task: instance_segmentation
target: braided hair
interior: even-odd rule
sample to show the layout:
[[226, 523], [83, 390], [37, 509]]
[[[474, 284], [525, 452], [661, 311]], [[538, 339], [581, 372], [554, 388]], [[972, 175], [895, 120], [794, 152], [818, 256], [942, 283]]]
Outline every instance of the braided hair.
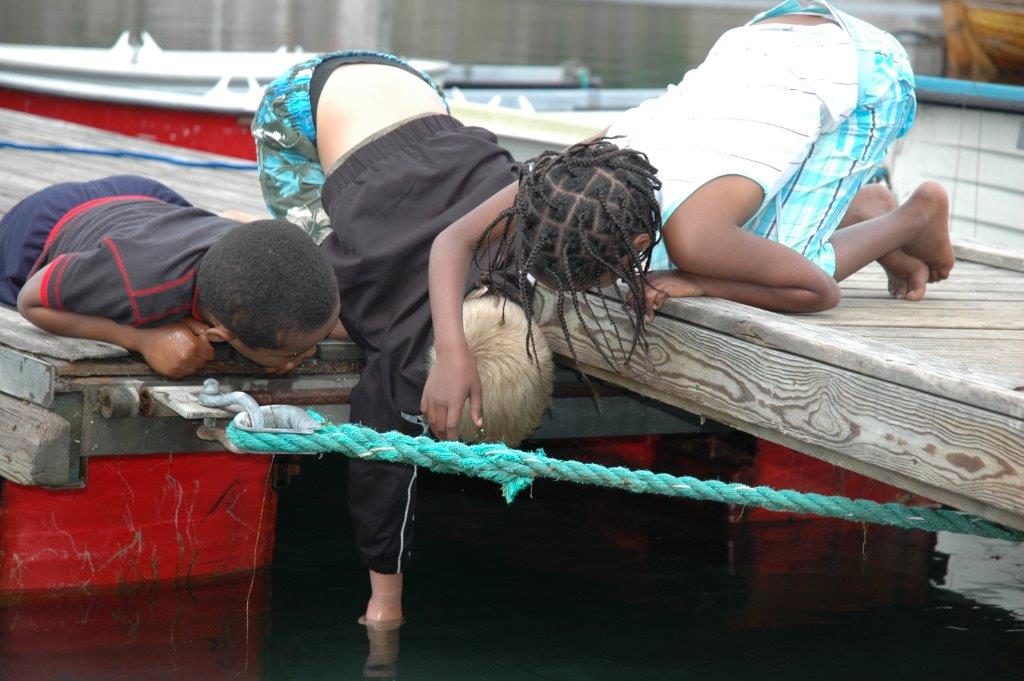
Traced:
[[[612, 320], [615, 342], [627, 362], [638, 346], [646, 352], [644, 336], [644, 295], [651, 252], [660, 237], [660, 207], [654, 192], [662, 186], [644, 153], [619, 147], [604, 137], [594, 141], [575, 144], [561, 152], [545, 152], [521, 165], [518, 191], [512, 206], [501, 212], [485, 231], [477, 245], [477, 254], [496, 228], [502, 232], [488, 267], [489, 273], [506, 272], [517, 278], [521, 305], [528, 321], [527, 350], [536, 351], [533, 335], [533, 289], [527, 282], [528, 273], [557, 291], [557, 314], [573, 359], [580, 365], [566, 322], [565, 305], [567, 296], [582, 323], [581, 306], [593, 311], [585, 290], [621, 279], [631, 295], [627, 298], [614, 286], [619, 301], [628, 312], [631, 338], [627, 348], [619, 328]], [[583, 323], [585, 334], [610, 367], [618, 366], [611, 356], [616, 353], [604, 327], [599, 330], [605, 341], [599, 343], [594, 331]], [[633, 239], [640, 234], [650, 236], [649, 246], [638, 251]], [[607, 300], [601, 299], [607, 313]]]

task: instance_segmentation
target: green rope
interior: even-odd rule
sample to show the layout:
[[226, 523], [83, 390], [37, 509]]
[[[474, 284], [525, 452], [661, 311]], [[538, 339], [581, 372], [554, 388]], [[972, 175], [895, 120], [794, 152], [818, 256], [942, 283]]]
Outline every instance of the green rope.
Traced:
[[946, 531], [1014, 541], [1024, 541], [1024, 533], [992, 523], [979, 517], [952, 510], [927, 508], [787, 490], [671, 475], [548, 457], [543, 451], [527, 452], [511, 449], [500, 443], [468, 445], [460, 442], [436, 441], [426, 437], [412, 437], [396, 432], [381, 433], [355, 424], [329, 424], [318, 413], [310, 411], [311, 415], [324, 425], [313, 434], [253, 432], [229, 424], [227, 434], [233, 444], [245, 451], [270, 453], [339, 452], [353, 458], [417, 465], [439, 473], [460, 474], [484, 479], [500, 484], [506, 502], [511, 503], [518, 493], [540, 478], [623, 489], [628, 491], [760, 507], [773, 511], [809, 513], [852, 521], [867, 522], [928, 531]]

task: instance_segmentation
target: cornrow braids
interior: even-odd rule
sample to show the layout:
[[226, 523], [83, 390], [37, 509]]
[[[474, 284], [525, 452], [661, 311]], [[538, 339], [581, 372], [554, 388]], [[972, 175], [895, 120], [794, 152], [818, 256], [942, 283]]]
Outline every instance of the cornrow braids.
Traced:
[[[612, 321], [615, 344], [608, 340], [608, 330], [600, 326], [601, 343], [589, 325], [583, 323], [584, 332], [604, 361], [614, 368], [619, 366], [613, 357], [620, 352], [627, 362], [637, 348], [648, 351], [644, 335], [644, 295], [651, 252], [660, 238], [660, 208], [655, 192], [662, 186], [645, 154], [616, 146], [608, 137], [576, 144], [561, 152], [545, 152], [521, 165], [518, 191], [512, 206], [501, 212], [485, 231], [476, 247], [477, 256], [496, 229], [501, 232], [486, 269], [493, 280], [495, 273], [508, 273], [518, 284], [520, 302], [528, 322], [527, 349], [534, 353], [533, 328], [534, 291], [527, 278], [528, 273], [558, 292], [556, 313], [573, 359], [580, 364], [566, 321], [564, 299], [567, 293], [577, 317], [583, 322], [582, 308], [594, 312], [585, 290], [622, 279], [631, 295], [627, 298], [615, 287], [618, 300], [628, 312], [629, 326], [624, 330]], [[648, 247], [638, 250], [633, 240], [640, 234], [650, 238]], [[632, 336], [624, 343], [623, 331]]]

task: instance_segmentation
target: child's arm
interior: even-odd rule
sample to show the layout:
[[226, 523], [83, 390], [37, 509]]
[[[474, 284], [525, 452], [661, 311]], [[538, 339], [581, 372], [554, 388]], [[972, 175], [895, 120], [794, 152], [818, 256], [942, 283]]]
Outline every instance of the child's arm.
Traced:
[[54, 334], [110, 342], [141, 354], [154, 371], [169, 378], [179, 378], [201, 371], [214, 356], [213, 347], [204, 335], [207, 325], [191, 319], [152, 329], [142, 329], [120, 324], [105, 318], [49, 308], [42, 304], [40, 287], [47, 268], [43, 268], [28, 280], [19, 295], [17, 303], [19, 312], [33, 324]]
[[648, 284], [645, 288], [645, 322], [651, 322], [655, 312], [661, 308], [665, 300], [672, 298], [705, 296], [732, 300], [774, 311], [811, 311], [806, 309], [813, 294], [803, 288], [787, 288], [771, 287], [743, 282], [729, 281], [696, 275], [686, 272], [673, 270], [652, 272], [648, 276]]
[[723, 298], [775, 311], [810, 312], [829, 309], [839, 303], [840, 291], [837, 282], [819, 267], [788, 247], [746, 231], [741, 227], [759, 207], [763, 193], [756, 183], [746, 177], [726, 176], [709, 182], [694, 193], [673, 214], [662, 230], [670, 259], [686, 274], [680, 276], [708, 296]]
[[[487, 228], [502, 211], [512, 206], [518, 189], [518, 182], [513, 182], [451, 225], [435, 238], [431, 250], [429, 264], [429, 289], [436, 353], [436, 365], [429, 375], [424, 388], [421, 409], [436, 437], [443, 439], [458, 439], [457, 426], [466, 398], [470, 399], [471, 417], [479, 427], [483, 426], [481, 389], [479, 377], [468, 349], [463, 329], [462, 306], [469, 266], [475, 247]], [[496, 229], [491, 232], [488, 242], [492, 243], [501, 236], [501, 230]]]

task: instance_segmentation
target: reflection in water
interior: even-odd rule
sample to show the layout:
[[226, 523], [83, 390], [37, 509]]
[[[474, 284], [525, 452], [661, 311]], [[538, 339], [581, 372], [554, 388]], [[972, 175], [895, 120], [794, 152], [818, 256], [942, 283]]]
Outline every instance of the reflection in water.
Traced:
[[[163, 47], [176, 49], [261, 50], [300, 45], [308, 50], [373, 49], [461, 63], [560, 63], [574, 58], [584, 61], [608, 86], [657, 87], [679, 80], [685, 69], [700, 62], [719, 35], [773, 4], [771, 0], [729, 0], [723, 3], [695, 0], [515, 0], [243, 0], [79, 0], [73, 4], [58, 0], [4, 0], [0, 5], [0, 42], [110, 46], [122, 30], [148, 30]], [[939, 5], [928, 0], [882, 3], [875, 0], [845, 0], [839, 6], [892, 31], [915, 32], [904, 36], [919, 73], [937, 73], [941, 68], [942, 48], [921, 37], [941, 33]]]
[[19, 602], [9, 602], [0, 606], [0, 678], [39, 681], [103, 681], [115, 679], [220, 679], [256, 680], [263, 678], [262, 650], [267, 632], [267, 603], [269, 596], [269, 575], [261, 574], [253, 580], [251, 575], [241, 575], [229, 581], [204, 585], [157, 588], [141, 587], [132, 592], [110, 592], [101, 594], [69, 593]]
[[400, 650], [400, 639], [401, 623], [386, 625], [366, 625], [368, 648], [367, 658], [363, 666], [363, 677], [368, 678], [395, 678], [398, 674], [398, 666]]
[[[1008, 542], [994, 539], [980, 539], [941, 531], [938, 535], [936, 546], [937, 551], [947, 556], [947, 568], [944, 577], [937, 582], [937, 586], [982, 604], [996, 606], [1009, 612], [1009, 619], [1024, 623], [1024, 544]], [[1024, 632], [1024, 624], [1019, 624], [1019, 632]]]

